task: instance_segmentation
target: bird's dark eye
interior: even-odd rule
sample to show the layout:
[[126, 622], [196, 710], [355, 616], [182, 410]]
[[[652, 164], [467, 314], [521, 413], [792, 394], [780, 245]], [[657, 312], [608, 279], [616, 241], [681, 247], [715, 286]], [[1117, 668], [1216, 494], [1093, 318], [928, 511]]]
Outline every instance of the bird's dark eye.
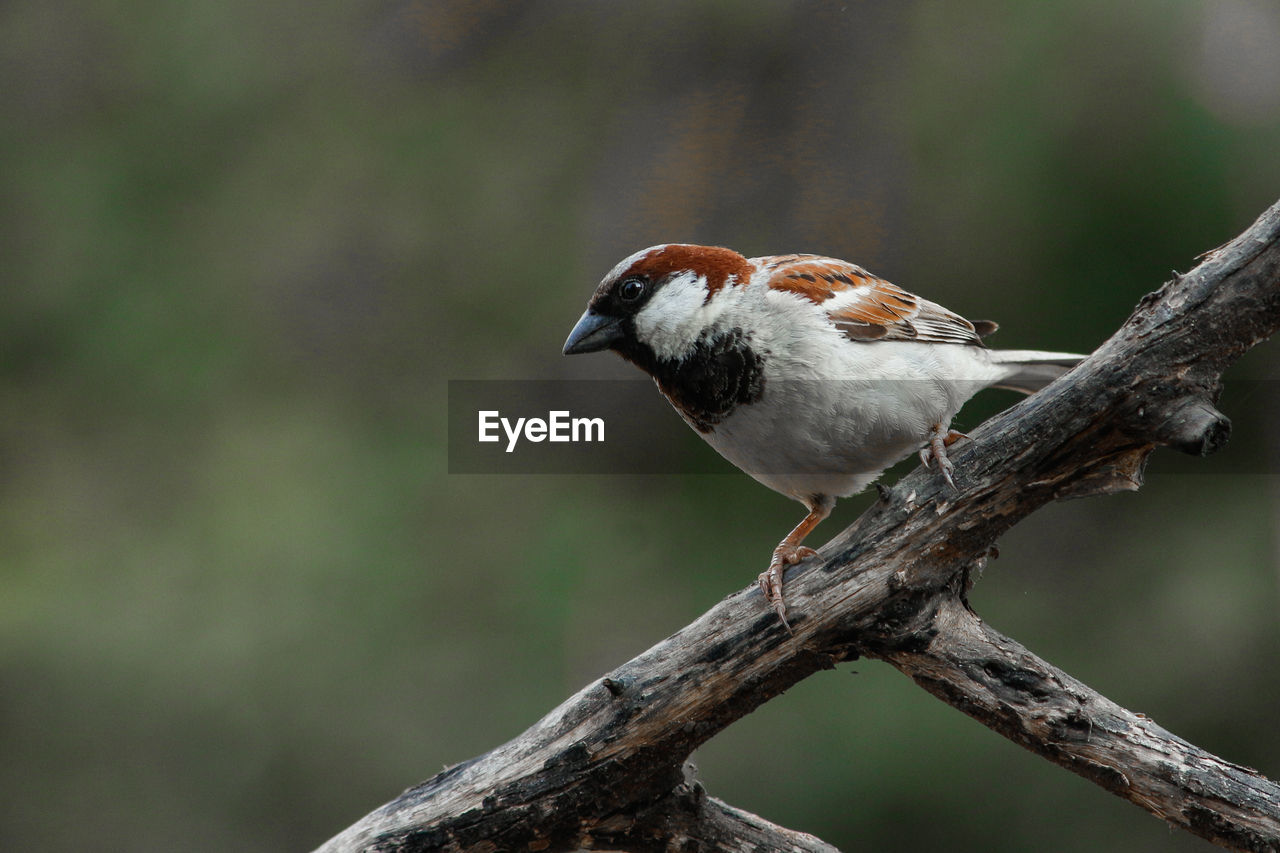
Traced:
[[646, 289], [646, 283], [644, 279], [634, 277], [623, 280], [620, 285], [617, 292], [620, 299], [625, 302], [634, 302], [640, 298], [644, 293]]

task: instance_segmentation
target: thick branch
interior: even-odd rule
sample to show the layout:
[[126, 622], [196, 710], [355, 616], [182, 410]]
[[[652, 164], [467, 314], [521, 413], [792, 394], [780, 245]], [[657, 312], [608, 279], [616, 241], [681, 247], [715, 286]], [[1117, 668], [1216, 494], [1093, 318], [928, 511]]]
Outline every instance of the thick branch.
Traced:
[[591, 832], [589, 838], [580, 839], [580, 845], [586, 848], [588, 839], [595, 849], [620, 849], [658, 853], [676, 850], [750, 851], [771, 850], [787, 850], [796, 853], [838, 853], [835, 848], [810, 835], [781, 827], [705, 795], [697, 782], [677, 787], [674, 796], [663, 798], [659, 805], [634, 815], [620, 815], [600, 823]]
[[1252, 850], [1275, 849], [1280, 808], [1280, 788], [1253, 770], [1225, 761], [1169, 733], [1146, 716], [1126, 710], [994, 630], [952, 598], [936, 616], [939, 636], [924, 652], [891, 652], [883, 657], [930, 692], [1013, 741], [1143, 807], [1160, 818], [1229, 847]]
[[969, 578], [1003, 532], [1043, 504], [1058, 498], [1138, 488], [1146, 457], [1157, 444], [1203, 454], [1223, 443], [1230, 424], [1215, 408], [1222, 369], [1280, 326], [1280, 205], [1275, 205], [1241, 236], [1144, 300], [1118, 333], [1069, 375], [983, 425], [954, 454], [961, 494], [946, 491], [932, 471], [917, 470], [822, 551], [823, 561], [793, 569], [787, 586], [794, 636], [788, 635], [754, 587], [730, 597], [688, 627], [573, 696], [515, 740], [409, 790], [324, 845], [323, 850], [571, 849], [626, 824], [627, 849], [645, 849], [644, 837], [657, 837], [690, 796], [680, 768], [692, 750], [726, 726], [815, 671], [861, 654], [885, 658], [939, 696], [1007, 736], [1183, 827], [1210, 839], [1252, 849], [1280, 848], [1280, 788], [1260, 776], [1210, 756], [1103, 698], [976, 621], [961, 602]]

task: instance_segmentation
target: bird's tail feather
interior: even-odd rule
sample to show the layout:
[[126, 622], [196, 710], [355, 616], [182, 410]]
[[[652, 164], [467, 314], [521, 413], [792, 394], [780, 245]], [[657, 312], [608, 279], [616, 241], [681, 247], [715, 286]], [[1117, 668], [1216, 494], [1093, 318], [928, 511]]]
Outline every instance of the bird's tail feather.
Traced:
[[1029, 394], [1041, 389], [1065, 373], [1081, 361], [1085, 356], [1078, 354], [1036, 351], [1032, 350], [990, 350], [990, 355], [993, 363], [1006, 367], [1010, 371], [991, 387], [1009, 389]]

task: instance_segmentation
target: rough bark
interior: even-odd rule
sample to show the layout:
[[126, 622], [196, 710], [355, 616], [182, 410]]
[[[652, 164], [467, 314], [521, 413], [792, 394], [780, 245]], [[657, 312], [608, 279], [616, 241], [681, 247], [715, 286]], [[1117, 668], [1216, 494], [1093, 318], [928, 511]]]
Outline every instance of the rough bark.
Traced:
[[681, 631], [572, 696], [516, 739], [409, 790], [323, 845], [321, 850], [698, 849], [830, 849], [814, 838], [771, 825], [702, 795], [681, 773], [689, 753], [717, 732], [815, 671], [861, 655], [885, 659], [938, 697], [1012, 740], [1197, 835], [1237, 849], [1280, 850], [1280, 787], [1254, 771], [1228, 763], [1170, 734], [1142, 715], [1125, 710], [985, 625], [969, 610], [964, 594], [1001, 534], [1048, 501], [1139, 488], [1146, 459], [1157, 445], [1205, 456], [1225, 443], [1231, 424], [1215, 407], [1223, 369], [1280, 325], [1280, 207], [1277, 203], [1239, 237], [1142, 300], [1129, 320], [1085, 362], [1051, 386], [990, 420], [953, 449], [959, 492], [949, 491], [933, 471], [914, 471], [808, 563], [788, 573], [790, 636], [754, 587], [730, 597]]

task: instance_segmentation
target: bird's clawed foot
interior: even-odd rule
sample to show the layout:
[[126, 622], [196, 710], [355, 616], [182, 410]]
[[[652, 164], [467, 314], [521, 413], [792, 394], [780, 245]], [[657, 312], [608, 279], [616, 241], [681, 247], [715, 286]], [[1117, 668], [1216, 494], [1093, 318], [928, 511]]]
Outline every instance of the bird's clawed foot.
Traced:
[[920, 458], [923, 465], [927, 468], [932, 461], [936, 461], [940, 472], [947, 483], [953, 490], [957, 490], [953, 477], [954, 466], [947, 456], [946, 449], [956, 442], [962, 439], [969, 440], [969, 436], [939, 424], [934, 427], [928, 444], [920, 450]]
[[758, 584], [767, 601], [770, 602], [788, 632], [792, 633], [789, 623], [786, 618], [786, 608], [783, 590], [784, 573], [787, 566], [794, 565], [810, 557], [816, 556], [817, 551], [808, 547], [784, 542], [775, 549], [769, 568], [758, 576]]

